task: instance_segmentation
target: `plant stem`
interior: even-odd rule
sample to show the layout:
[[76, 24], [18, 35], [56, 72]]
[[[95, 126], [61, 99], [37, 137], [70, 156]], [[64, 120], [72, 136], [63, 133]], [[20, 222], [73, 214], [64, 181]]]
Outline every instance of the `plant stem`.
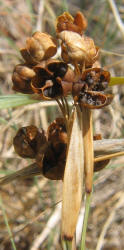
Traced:
[[72, 241], [64, 240], [62, 242], [63, 250], [76, 250], [76, 241], [75, 234]]
[[82, 112], [83, 128], [83, 132], [84, 150], [84, 163], [85, 177], [85, 181], [86, 193], [91, 193], [92, 191], [93, 174], [94, 160], [93, 143], [93, 139], [92, 118], [92, 114], [91, 110], [85, 107], [82, 107]]
[[[67, 131], [68, 133], [68, 120], [67, 116], [64, 102], [62, 98], [59, 100], [57, 98], [56, 101], [57, 102], [60, 109], [64, 118]], [[59, 101], [61, 100], [61, 102]]]
[[92, 193], [88, 194], [86, 194], [86, 199], [85, 208], [85, 212], [83, 226], [82, 234], [81, 245], [81, 250], [85, 250], [85, 241], [86, 235], [87, 225], [89, 213], [91, 199], [91, 195]]
[[65, 102], [66, 109], [68, 120], [69, 118], [69, 113], [70, 115], [69, 111], [69, 107], [66, 97], [63, 97]]
[[92, 191], [93, 176], [94, 164], [94, 159], [93, 140], [93, 136], [92, 111], [86, 107], [81, 107], [82, 112], [83, 134], [84, 152], [84, 162], [85, 180], [86, 199], [85, 211], [85, 215], [84, 220], [82, 233], [81, 250], [85, 250], [85, 245], [86, 231], [88, 218], [90, 203], [90, 199]]
[[117, 85], [122, 84], [124, 84], [124, 77], [123, 76], [121, 77], [111, 77], [109, 84], [109, 86]]
[[106, 160], [111, 159], [115, 157], [122, 156], [124, 155], [124, 150], [123, 152], [119, 152], [107, 155], [94, 158], [94, 162], [97, 162]]

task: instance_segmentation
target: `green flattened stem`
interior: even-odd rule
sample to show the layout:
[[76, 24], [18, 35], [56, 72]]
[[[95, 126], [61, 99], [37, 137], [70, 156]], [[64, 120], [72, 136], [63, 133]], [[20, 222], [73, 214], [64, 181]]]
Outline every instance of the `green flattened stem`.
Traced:
[[120, 84], [124, 84], [124, 77], [111, 77], [109, 84], [109, 86], [119, 85]]

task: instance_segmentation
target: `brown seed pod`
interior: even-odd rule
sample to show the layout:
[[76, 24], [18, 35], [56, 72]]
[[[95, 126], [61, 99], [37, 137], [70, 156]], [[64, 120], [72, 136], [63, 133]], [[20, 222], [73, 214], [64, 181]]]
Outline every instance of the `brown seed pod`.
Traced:
[[73, 83], [72, 92], [72, 94], [74, 98], [75, 103], [79, 103], [81, 108], [81, 106], [84, 106], [91, 109], [99, 109], [110, 104], [111, 103], [113, 99], [113, 95], [109, 94], [104, 94], [104, 92], [103, 92], [107, 87], [110, 80], [110, 73], [107, 71], [102, 70], [104, 69], [98, 68], [89, 68], [91, 69], [86, 69], [82, 74], [78, 81]]
[[32, 94], [34, 93], [31, 87], [31, 80], [35, 75], [35, 73], [32, 68], [25, 64], [17, 64], [13, 72], [12, 78], [13, 84], [13, 90], [26, 94]]
[[27, 63], [33, 64], [33, 65], [38, 63], [51, 57], [55, 55], [57, 51], [57, 46], [56, 41], [53, 37], [46, 33], [44, 33], [37, 31], [31, 37], [26, 40], [26, 48], [21, 49], [20, 51], [23, 57]]
[[[57, 118], [54, 122], [50, 124], [47, 131], [48, 141], [47, 147], [43, 157], [42, 158], [42, 172], [45, 177], [49, 179], [55, 180], [59, 180], [63, 179], [65, 164], [66, 158], [67, 138], [67, 134], [65, 125], [64, 120], [63, 118]], [[40, 167], [41, 162], [39, 157], [41, 156], [39, 154], [36, 160], [37, 160], [37, 163]]]
[[34, 70], [36, 74], [31, 83], [32, 90], [36, 93], [40, 94], [42, 98], [46, 100], [50, 100], [58, 97], [63, 95], [65, 96], [72, 91], [72, 83], [70, 83], [70, 78], [72, 79], [70, 71], [66, 63], [58, 60], [48, 60], [47, 62], [43, 64], [44, 63], [39, 64], [34, 67]]
[[36, 61], [35, 58], [33, 58], [27, 50], [26, 48], [21, 48], [20, 51], [21, 54], [26, 63], [31, 65], [33, 65], [31, 66], [36, 65]]
[[29, 126], [20, 128], [17, 133], [13, 140], [13, 143], [16, 153], [20, 156], [24, 158], [35, 158], [40, 148], [40, 147], [44, 146], [44, 145], [47, 141], [46, 136], [44, 130], [39, 131], [36, 126], [32, 125]]
[[79, 10], [76, 14], [75, 18], [74, 19], [74, 24], [78, 26], [78, 28], [79, 26], [81, 30], [84, 31], [86, 30], [87, 26], [88, 25], [87, 20], [83, 14], [83, 12], [82, 14]]
[[84, 106], [91, 109], [98, 109], [103, 108], [103, 107], [108, 105], [112, 102], [113, 98], [113, 95], [109, 94], [105, 94], [95, 91], [88, 91], [80, 93], [78, 101], [80, 103], [80, 107], [83, 106]]
[[105, 90], [108, 86], [110, 79], [110, 74], [109, 72], [104, 70], [101, 68], [89, 68], [91, 69], [86, 69], [83, 73], [81, 78], [83, 82], [84, 80], [87, 85], [88, 85], [88, 89], [90, 90], [97, 91], [101, 91]]
[[101, 170], [107, 166], [110, 161], [109, 159], [105, 160], [99, 162], [95, 162], [94, 165], [94, 172], [97, 172]]
[[65, 123], [63, 118], [56, 118], [56, 120], [54, 120], [54, 122], [50, 124], [50, 126], [48, 128], [47, 133], [48, 137], [48, 141], [52, 141], [51, 142], [53, 146], [55, 151], [57, 152], [58, 148], [58, 145], [61, 144], [67, 144], [67, 133]]
[[63, 178], [65, 166], [66, 157], [65, 152], [65, 150], [61, 150], [57, 152], [55, 152], [51, 144], [50, 144], [48, 148], [47, 149], [46, 153], [43, 158], [43, 163], [42, 172], [45, 177], [52, 180], [62, 180]]
[[82, 13], [78, 11], [76, 14], [77, 15], [73, 18], [68, 12], [64, 12], [62, 15], [57, 18], [56, 23], [56, 32], [59, 33], [65, 30], [76, 32], [80, 34], [82, 34], [85, 29], [86, 29], [87, 25], [87, 21], [83, 14]]

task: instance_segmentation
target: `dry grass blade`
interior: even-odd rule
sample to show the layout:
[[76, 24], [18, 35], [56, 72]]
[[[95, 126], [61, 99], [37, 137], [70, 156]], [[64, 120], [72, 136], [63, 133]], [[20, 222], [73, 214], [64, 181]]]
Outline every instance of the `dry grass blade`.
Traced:
[[124, 151], [124, 139], [105, 139], [101, 140], [98, 140], [94, 141], [94, 150], [96, 155], [105, 154], [110, 154], [122, 151]]
[[0, 186], [7, 184], [14, 180], [18, 179], [22, 179], [33, 176], [40, 175], [41, 173], [41, 169], [36, 165], [38, 164], [34, 163], [30, 165], [29, 166], [22, 169], [18, 171], [16, 171], [16, 172], [4, 177], [0, 178]]
[[75, 233], [77, 221], [80, 209], [82, 197], [83, 172], [84, 161], [83, 148], [82, 131], [81, 116], [81, 112], [75, 108], [74, 109], [72, 116], [72, 128], [69, 141], [67, 156], [65, 171], [64, 175], [63, 192], [62, 214], [62, 240], [64, 240], [71, 243]]

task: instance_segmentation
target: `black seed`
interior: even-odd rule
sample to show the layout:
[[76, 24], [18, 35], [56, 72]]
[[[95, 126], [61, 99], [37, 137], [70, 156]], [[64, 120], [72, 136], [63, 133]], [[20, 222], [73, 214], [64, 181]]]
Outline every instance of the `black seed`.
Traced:
[[54, 95], [53, 90], [53, 88], [51, 87], [47, 88], [44, 90], [44, 96], [48, 97], [52, 97]]
[[86, 83], [90, 86], [94, 83], [94, 81], [91, 75], [91, 74], [88, 73], [85, 79]]
[[63, 66], [60, 67], [60, 68], [55, 71], [54, 76], [57, 77], [55, 76], [64, 77], [65, 73], [66, 75], [67, 68]]
[[105, 79], [105, 77], [102, 73], [100, 76], [100, 82], [104, 81]]

